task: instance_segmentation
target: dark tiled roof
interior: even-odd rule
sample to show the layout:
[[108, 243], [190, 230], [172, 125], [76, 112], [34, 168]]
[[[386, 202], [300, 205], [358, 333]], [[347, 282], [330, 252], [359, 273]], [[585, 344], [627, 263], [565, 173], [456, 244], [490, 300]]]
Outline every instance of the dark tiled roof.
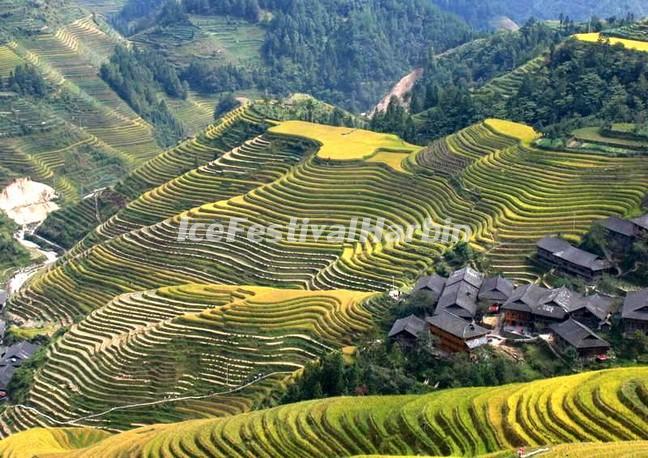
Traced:
[[595, 317], [602, 321], [607, 318], [611, 310], [614, 299], [610, 297], [602, 296], [597, 294], [592, 296], [582, 297], [578, 303], [570, 309], [570, 314], [584, 308], [591, 312]]
[[426, 326], [425, 321], [413, 315], [408, 316], [408, 317], [396, 320], [393, 325], [388, 335], [389, 337], [393, 337], [403, 332], [409, 333], [412, 337], [417, 337], [424, 330]]
[[489, 333], [488, 330], [464, 319], [446, 310], [425, 319], [431, 325], [463, 340], [466, 340], [483, 336]]
[[463, 281], [461, 281], [449, 286], [446, 286], [440, 298], [436, 309], [437, 313], [446, 308], [450, 307], [456, 309], [454, 312], [462, 316], [474, 318], [477, 308], [477, 299], [479, 290], [471, 284]]
[[531, 312], [539, 305], [548, 302], [550, 299], [551, 290], [532, 284], [527, 284], [514, 289], [514, 290], [509, 298], [504, 304], [502, 308], [512, 310]]
[[446, 282], [445, 278], [435, 274], [435, 275], [420, 277], [417, 281], [414, 287], [413, 291], [416, 292], [423, 290], [427, 290], [435, 293], [437, 297], [441, 295]]
[[643, 229], [648, 230], [648, 214], [647, 214], [637, 218], [633, 219], [632, 222], [633, 223], [637, 226]]
[[550, 328], [554, 333], [562, 338], [572, 346], [578, 349], [587, 349], [594, 348], [607, 349], [610, 347], [609, 343], [601, 338], [586, 326], [572, 318], [564, 322], [551, 325]]
[[648, 288], [640, 291], [630, 293], [627, 295], [622, 308], [622, 318], [644, 321], [648, 321]]
[[11, 361], [13, 357], [18, 360], [23, 361], [33, 355], [37, 351], [40, 346], [29, 342], [20, 342], [20, 343], [9, 346], [6, 350], [0, 361], [0, 365], [17, 364], [13, 361]]
[[553, 303], [564, 309], [566, 311], [571, 311], [576, 308], [580, 306], [584, 298], [582, 295], [569, 289], [565, 287], [550, 290], [548, 298], [550, 303]]
[[634, 236], [636, 227], [634, 223], [630, 221], [613, 216], [612, 216], [598, 223], [609, 231], [620, 234], [625, 236], [630, 237]]
[[561, 252], [554, 253], [554, 255], [572, 264], [590, 269], [595, 271], [608, 269], [612, 265], [606, 260], [602, 260], [596, 255], [575, 247], [571, 247]]
[[0, 367], [0, 389], [5, 391], [11, 379], [17, 368], [11, 365], [9, 365]]
[[552, 253], [556, 253], [567, 249], [572, 246], [566, 241], [562, 239], [553, 237], [546, 237], [537, 242], [537, 247], [543, 249]]
[[556, 319], [564, 319], [568, 311], [575, 300], [574, 293], [565, 288], [551, 290], [535, 285], [525, 285], [515, 289], [508, 301], [503, 304], [502, 309], [528, 312], [540, 316]]
[[447, 286], [450, 286], [456, 283], [461, 282], [465, 282], [471, 285], [476, 288], [480, 288], [483, 282], [483, 274], [469, 267], [464, 268], [456, 271], [451, 274], [446, 283]]
[[502, 306], [502, 310], [513, 310], [529, 312], [536, 315], [559, 319], [565, 318], [568, 313], [573, 313], [584, 308], [588, 310], [600, 320], [604, 320], [610, 312], [613, 302], [612, 298], [596, 295], [586, 297], [565, 287], [551, 290], [534, 285], [525, 285], [515, 289], [508, 301]]
[[498, 299], [503, 298], [508, 299], [511, 295], [513, 293], [514, 287], [513, 283], [509, 280], [502, 277], [493, 277], [485, 280], [479, 292], [479, 299], [492, 299], [490, 298]]
[[606, 260], [602, 260], [596, 255], [575, 247], [564, 240], [557, 238], [544, 238], [537, 243], [538, 248], [541, 248], [550, 252], [555, 256], [577, 266], [583, 267], [595, 271], [604, 270], [610, 268], [611, 264]]

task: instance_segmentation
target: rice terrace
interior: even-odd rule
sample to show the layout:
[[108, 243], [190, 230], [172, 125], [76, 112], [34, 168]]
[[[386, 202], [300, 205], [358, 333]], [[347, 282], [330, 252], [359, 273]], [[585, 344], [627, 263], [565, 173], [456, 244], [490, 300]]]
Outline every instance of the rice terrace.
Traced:
[[[648, 2], [471, 1], [216, 0], [55, 0], [51, 2], [0, 0], [0, 457], [309, 457], [362, 456], [571, 457], [648, 456], [648, 55]], [[395, 97], [392, 87], [414, 71], [418, 77]]]

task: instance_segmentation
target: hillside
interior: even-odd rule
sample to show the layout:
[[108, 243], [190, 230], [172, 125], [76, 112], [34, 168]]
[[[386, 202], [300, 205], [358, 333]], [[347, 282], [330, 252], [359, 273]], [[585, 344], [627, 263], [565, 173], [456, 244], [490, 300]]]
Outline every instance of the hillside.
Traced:
[[[0, 190], [18, 178], [26, 177], [53, 187], [59, 197], [57, 204], [65, 209], [54, 217], [71, 232], [75, 240], [124, 205], [124, 197], [107, 189], [145, 162], [157, 156], [169, 138], [169, 134], [161, 135], [158, 126], [142, 117], [100, 77], [100, 67], [110, 58], [115, 45], [131, 45], [99, 17], [72, 1], [38, 3], [13, 0], [0, 2], [3, 19], [0, 25], [0, 147]], [[170, 112], [187, 134], [197, 133], [213, 121], [213, 111], [216, 98], [190, 93], [185, 99], [166, 97]], [[2, 279], [26, 264], [24, 250], [9, 236], [10, 228], [1, 221], [3, 264]], [[71, 238], [55, 238], [62, 245], [73, 244]], [[23, 84], [28, 77], [40, 83], [35, 87]]]
[[641, 0], [633, 0], [621, 2], [606, 0], [591, 2], [584, 0], [534, 0], [523, 2], [512, 0], [434, 0], [435, 4], [458, 15], [474, 26], [484, 28], [490, 25], [489, 21], [500, 16], [506, 16], [518, 23], [522, 23], [531, 18], [543, 20], [555, 20], [561, 16], [580, 21], [587, 20], [591, 17], [607, 18], [612, 16], [621, 17], [631, 14], [638, 18], [648, 15], [648, 2]]
[[[66, 203], [74, 203], [95, 189], [112, 185], [131, 170], [159, 153], [161, 148], [155, 126], [138, 115], [99, 75], [100, 66], [109, 59], [116, 44], [130, 45], [105, 23], [72, 2], [61, 2], [60, 8], [37, 7], [29, 9], [20, 0], [4, 3], [6, 15], [1, 26], [5, 39], [0, 41], [0, 77], [8, 78], [18, 65], [29, 65], [44, 78], [47, 89], [45, 94], [17, 93], [7, 86], [0, 99], [0, 125], [4, 139], [2, 149], [5, 156], [0, 173], [0, 185], [15, 176], [28, 176], [54, 186]], [[187, 132], [198, 132], [212, 121], [214, 100], [191, 94], [185, 99], [168, 99], [169, 108], [179, 121], [188, 124]], [[48, 25], [32, 31], [40, 21], [45, 21]]]
[[[563, 21], [557, 29], [544, 24], [527, 24], [517, 32], [497, 34], [486, 39], [469, 43], [450, 52], [430, 57], [423, 75], [406, 98], [410, 100], [409, 111], [397, 107], [371, 119], [371, 127], [376, 130], [397, 133], [410, 142], [423, 143], [454, 132], [487, 117], [507, 119], [529, 124], [554, 139], [568, 136], [573, 129], [618, 123], [643, 124], [645, 117], [643, 102], [647, 72], [648, 54], [644, 53], [645, 42], [613, 36], [620, 30], [633, 27], [628, 25], [599, 33], [578, 33], [588, 28]], [[626, 24], [624, 20], [614, 24]]]
[[160, 0], [128, 0], [118, 15], [112, 16], [112, 24], [137, 44], [158, 50], [177, 67], [192, 89], [206, 93], [229, 91], [258, 94], [267, 92], [276, 96], [283, 96], [291, 92], [305, 92], [326, 101], [357, 112], [368, 111], [393, 83], [421, 61], [430, 49], [445, 51], [471, 39], [473, 34], [469, 27], [457, 17], [438, 8], [431, 2], [420, 0], [398, 3], [375, 0], [352, 3], [340, 0], [303, 0], [298, 2], [243, 0], [226, 2], [191, 0], [180, 5]]
[[[403, 285], [431, 267], [433, 256], [448, 248], [462, 233], [438, 240], [425, 240], [420, 228], [428, 217], [438, 226], [469, 228], [473, 247], [486, 253], [495, 269], [523, 282], [538, 278], [528, 258], [538, 237], [557, 232], [576, 238], [586, 232], [593, 221], [611, 214], [627, 214], [637, 208], [648, 190], [648, 167], [640, 156], [577, 151], [541, 150], [531, 145], [538, 133], [526, 126], [492, 118], [424, 148], [409, 145], [397, 137], [354, 128], [325, 126], [301, 121], [280, 122], [261, 118], [252, 105], [231, 114], [195, 140], [162, 155], [137, 170], [122, 186], [132, 193], [143, 192], [8, 302], [8, 314], [14, 321], [73, 325], [50, 347], [31, 384], [18, 397], [48, 417], [22, 407], [9, 408], [1, 416], [5, 432], [81, 417], [79, 424], [104, 424], [123, 430], [135, 424], [174, 421], [206, 415], [243, 412], [270, 398], [286, 376], [323, 350], [353, 344], [381, 315], [381, 303], [356, 301], [364, 294], [384, 292], [394, 281]], [[331, 239], [338, 227], [350, 227], [354, 218], [384, 219], [386, 227], [412, 228], [412, 238], [363, 237], [361, 232]], [[210, 224], [230, 224], [235, 219], [242, 229], [233, 239], [195, 240], [186, 236], [186, 227]], [[313, 220], [322, 229], [292, 240], [291, 218]], [[279, 237], [245, 238], [252, 225], [274, 225]], [[177, 154], [189, 148], [204, 152], [206, 164], [192, 170], [193, 155]], [[156, 407], [165, 397], [199, 396], [197, 400]], [[144, 403], [143, 409], [113, 410], [94, 419], [94, 415], [130, 402]], [[238, 141], [230, 150], [209, 161], [227, 139]], [[132, 395], [114, 397], [124, 382], [129, 384]], [[247, 307], [262, 303], [267, 320]], [[199, 398], [215, 390], [222, 395], [204, 401]], [[204, 352], [182, 353], [199, 343]], [[173, 172], [184, 168], [189, 171], [176, 177]], [[623, 189], [608, 184], [623, 181]], [[278, 289], [266, 295], [262, 287]], [[275, 348], [272, 338], [285, 343]], [[229, 394], [226, 387], [241, 387]], [[262, 342], [247, 340], [253, 335]]]
[[[348, 226], [352, 218], [384, 218], [386, 227], [422, 225], [428, 217], [437, 224], [468, 225], [475, 246], [488, 251], [495, 268], [515, 278], [526, 280], [536, 278], [527, 259], [536, 240], [550, 232], [576, 237], [586, 232], [593, 221], [611, 214], [626, 214], [639, 207], [648, 187], [648, 170], [642, 157], [632, 155], [610, 156], [604, 152], [550, 151], [533, 148], [528, 142], [534, 131], [512, 123], [488, 121], [457, 133], [416, 153], [404, 144], [399, 151], [379, 152], [367, 158], [374, 147], [394, 148], [394, 138], [372, 134], [358, 135], [361, 144], [339, 158], [324, 153], [328, 139], [319, 139], [325, 146], [316, 156], [311, 153], [317, 148], [295, 136], [317, 138], [317, 131], [329, 132], [332, 143], [341, 138], [334, 128], [315, 126], [310, 131], [289, 123], [281, 124], [211, 163], [173, 179], [140, 196], [102, 225], [66, 257], [66, 261], [39, 277], [30, 289], [12, 299], [9, 310], [23, 319], [69, 321], [78, 313], [88, 313], [120, 293], [162, 287], [171, 279], [175, 283], [242, 283], [295, 288], [383, 291], [395, 276], [402, 281], [414, 280], [420, 271], [430, 267], [431, 257], [445, 248], [443, 243], [422, 242], [420, 230], [408, 241], [369, 240], [362, 244], [358, 234], [347, 242], [307, 237], [302, 243], [266, 240], [250, 245], [246, 239], [195, 246], [176, 239], [182, 218], [201, 223], [226, 222], [234, 218], [245, 218], [244, 228], [253, 223], [280, 225], [284, 231], [292, 218], [307, 218], [320, 224]], [[154, 265], [163, 270], [162, 277], [144, 274]], [[608, 182], [624, 182], [624, 188], [609, 187]], [[95, 276], [107, 278], [97, 290]], [[47, 310], [30, 304], [49, 303]], [[142, 169], [139, 174], [150, 174], [153, 169]], [[515, 136], [524, 136], [523, 144]], [[392, 189], [401, 189], [395, 197]]]
[[[544, 456], [608, 456], [612, 453], [622, 456], [642, 456], [646, 449], [645, 439], [648, 433], [645, 422], [646, 410], [645, 395], [648, 373], [644, 368], [593, 372], [523, 384], [499, 387], [449, 390], [418, 396], [335, 398], [288, 405], [221, 419], [196, 420], [177, 424], [150, 426], [103, 438], [101, 433], [75, 429], [34, 430], [19, 434], [0, 442], [0, 451], [18, 457], [25, 456], [21, 445], [28, 441], [38, 441], [41, 453], [60, 453], [55, 456], [65, 457], [145, 455], [177, 457], [190, 456], [303, 456], [403, 455], [456, 456], [476, 456], [502, 451], [497, 456], [510, 456], [517, 447], [549, 449]], [[598, 442], [596, 444], [552, 445], [573, 442]]]
[[[372, 328], [372, 320], [381, 310], [368, 293], [345, 291], [312, 292], [254, 287], [192, 284], [120, 295], [82, 320], [51, 347], [49, 357], [40, 369], [29, 392], [23, 400], [30, 409], [20, 406], [4, 411], [2, 422], [5, 432], [74, 420], [77, 425], [100, 426], [125, 430], [144, 423], [171, 422], [194, 418], [231, 415], [247, 411], [262, 402], [267, 402], [295, 371], [326, 352], [348, 345]], [[123, 390], [124, 382], [129, 390], [116, 398], [115, 394]]]
[[[0, 295], [0, 456], [55, 458], [93, 456], [471, 456], [511, 458], [521, 446], [533, 456], [648, 456], [646, 339], [642, 319], [625, 313], [645, 297], [638, 290], [647, 247], [643, 215], [648, 207], [648, 42], [645, 25], [624, 12], [648, 10], [643, 0], [623, 3], [539, 0], [511, 1], [279, 0], [0, 0], [0, 191], [12, 182], [29, 183], [39, 207], [61, 207], [43, 222], [20, 228], [0, 214], [0, 280], [10, 279], [11, 296]], [[595, 221], [618, 216], [625, 253], [578, 251], [598, 242]], [[538, 240], [551, 237], [562, 253], [594, 260], [568, 271], [559, 259], [546, 269]], [[371, 117], [365, 114], [401, 76], [406, 75]], [[619, 14], [616, 18], [577, 23], [591, 14]], [[57, 253], [39, 250], [28, 240], [56, 247]], [[531, 13], [557, 20], [524, 22]], [[487, 31], [495, 22], [510, 30]]]

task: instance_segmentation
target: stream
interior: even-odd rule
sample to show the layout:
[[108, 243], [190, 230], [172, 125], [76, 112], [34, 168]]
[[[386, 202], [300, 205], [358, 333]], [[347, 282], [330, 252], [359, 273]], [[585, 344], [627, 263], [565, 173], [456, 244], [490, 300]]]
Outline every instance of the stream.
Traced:
[[[33, 235], [38, 226], [38, 224], [31, 229], [25, 226], [14, 234], [14, 238], [24, 247], [31, 252], [35, 251], [45, 258], [45, 261], [32, 264], [17, 271], [7, 282], [7, 294], [9, 296], [15, 293], [34, 275], [40, 270], [50, 265], [56, 261], [60, 255], [53, 248], [61, 248], [54, 244], [39, 236]], [[40, 241], [42, 241], [42, 245], [47, 245], [51, 247], [49, 250], [38, 244], [26, 239], [27, 234], [34, 237]]]
[[28, 177], [22, 177], [15, 180], [0, 191], [0, 211], [2, 211], [20, 227], [13, 235], [15, 240], [32, 254], [36, 253], [39, 255], [33, 264], [24, 267], [15, 272], [4, 285], [7, 295], [10, 296], [20, 290], [27, 281], [40, 270], [52, 264], [64, 250], [59, 246], [40, 237], [34, 233], [51, 212], [59, 209], [55, 201], [58, 197], [54, 189], [46, 184], [33, 181]]

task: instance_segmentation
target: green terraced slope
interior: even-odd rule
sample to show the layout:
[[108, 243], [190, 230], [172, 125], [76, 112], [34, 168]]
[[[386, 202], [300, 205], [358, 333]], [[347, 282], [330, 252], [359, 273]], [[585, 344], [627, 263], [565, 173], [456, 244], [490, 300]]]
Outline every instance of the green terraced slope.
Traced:
[[[45, 430], [30, 431], [0, 442], [0, 449], [4, 454], [19, 449], [25, 440], [42, 436], [50, 450], [62, 452], [58, 457], [108, 457], [131, 456], [168, 457], [225, 457], [252, 456], [317, 457], [371, 455], [475, 456], [497, 453], [491, 456], [511, 456], [518, 447], [547, 449], [545, 456], [622, 456], [643, 456], [648, 438], [646, 392], [648, 380], [648, 368], [633, 368], [590, 372], [571, 376], [493, 388], [475, 388], [448, 390], [425, 395], [325, 399], [294, 404], [218, 419], [195, 420], [178, 424], [143, 427], [100, 440], [93, 438], [96, 442], [86, 448], [58, 445], [51, 433]], [[71, 435], [80, 434], [76, 429]]]
[[[155, 140], [153, 127], [133, 111], [99, 76], [99, 68], [109, 57], [117, 44], [131, 45], [99, 19], [95, 19], [88, 11], [66, 4], [59, 16], [56, 8], [51, 11], [51, 25], [30, 34], [16, 34], [13, 40], [0, 44], [0, 77], [7, 77], [17, 64], [29, 63], [38, 68], [49, 84], [51, 89], [47, 97], [37, 100], [8, 93], [0, 94], [0, 129], [3, 139], [3, 173], [6, 181], [15, 176], [29, 176], [52, 185], [68, 204], [79, 202], [83, 197], [96, 189], [113, 185], [135, 168], [156, 157], [161, 150]], [[193, 93], [185, 100], [168, 98], [167, 104], [178, 119], [186, 125], [189, 133], [199, 132], [212, 123], [214, 100]], [[20, 14], [9, 16], [7, 27], [16, 25]]]
[[[39, 229], [39, 234], [66, 247], [71, 248], [74, 241], [82, 238], [100, 224], [107, 222], [106, 227], [113, 227], [114, 221], [106, 221], [122, 207], [134, 199], [146, 200], [146, 192], [163, 184], [188, 171], [211, 162], [233, 149], [240, 148], [247, 149], [246, 142], [251, 141], [264, 131], [267, 126], [261, 115], [247, 104], [222, 117], [211, 125], [200, 135], [180, 143], [175, 147], [165, 151], [138, 167], [130, 173], [111, 190], [102, 192], [53, 214], [49, 218]], [[236, 179], [224, 180], [233, 186], [223, 185], [230, 190], [224, 195], [233, 196], [260, 182], [252, 180], [245, 181], [238, 175]], [[75, 248], [71, 255], [107, 238], [103, 235], [111, 230], [103, 228], [91, 235]], [[177, 209], [172, 214], [192, 207], [189, 195], [176, 196], [172, 207]], [[206, 166], [210, 171], [202, 180], [213, 180], [212, 187], [216, 193], [222, 183], [215, 178], [213, 167]], [[264, 165], [273, 167], [259, 159], [257, 164], [249, 163], [251, 171], [257, 171]], [[203, 173], [200, 169], [194, 173]], [[212, 198], [217, 198], [218, 194], [214, 194]], [[260, 139], [253, 143], [260, 143]]]
[[[297, 290], [279, 290], [255, 287], [206, 285], [184, 285], [122, 295], [90, 314], [50, 348], [47, 361], [38, 372], [27, 400], [28, 405], [39, 410], [42, 414], [20, 407], [6, 409], [1, 418], [5, 432], [75, 420], [75, 424], [127, 429], [143, 423], [170, 422], [193, 418], [230, 415], [249, 410], [254, 404], [270, 396], [291, 374], [322, 354], [352, 343], [354, 339], [373, 327], [373, 318], [381, 310], [368, 293], [345, 291], [310, 292]], [[141, 404], [141, 406], [119, 410], [120, 406]], [[91, 416], [113, 408], [118, 409], [96, 417]], [[155, 404], [167, 399], [178, 399], [173, 403]]]
[[546, 58], [543, 56], [539, 56], [514, 70], [500, 77], [493, 79], [482, 87], [478, 89], [477, 93], [491, 96], [495, 95], [503, 99], [507, 99], [515, 95], [518, 91], [526, 76], [539, 71], [542, 67]]

